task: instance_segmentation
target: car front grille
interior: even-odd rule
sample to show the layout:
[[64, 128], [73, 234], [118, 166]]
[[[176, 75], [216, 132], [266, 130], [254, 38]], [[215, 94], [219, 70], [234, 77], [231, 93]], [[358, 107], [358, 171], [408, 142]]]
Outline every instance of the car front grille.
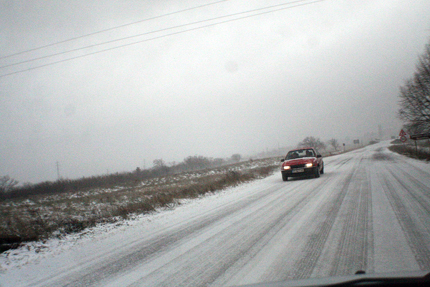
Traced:
[[300, 164], [302, 165], [292, 165], [291, 168], [304, 168], [305, 166], [305, 164]]

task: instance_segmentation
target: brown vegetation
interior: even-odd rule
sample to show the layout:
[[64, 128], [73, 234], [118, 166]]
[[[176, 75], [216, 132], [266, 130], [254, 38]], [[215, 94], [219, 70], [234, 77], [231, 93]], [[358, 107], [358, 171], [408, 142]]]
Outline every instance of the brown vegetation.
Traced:
[[423, 149], [420, 147], [416, 150], [415, 146], [399, 144], [395, 144], [397, 145], [392, 145], [388, 147], [391, 151], [410, 157], [422, 160], [430, 161], [430, 154], [428, 150]]

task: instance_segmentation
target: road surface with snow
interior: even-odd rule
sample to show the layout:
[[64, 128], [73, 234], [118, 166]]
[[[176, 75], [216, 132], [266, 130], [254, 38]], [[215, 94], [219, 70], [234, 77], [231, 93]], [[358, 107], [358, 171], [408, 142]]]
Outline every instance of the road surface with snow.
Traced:
[[76, 244], [69, 249], [40, 258], [20, 267], [5, 269], [0, 274], [0, 286], [158, 286], [199, 286], [204, 285], [225, 286], [303, 278], [350, 275], [361, 269], [371, 273], [424, 270], [430, 270], [430, 165], [387, 151], [388, 142], [384, 142], [337, 156], [325, 158], [325, 174], [316, 179], [299, 179], [283, 182], [279, 171], [272, 176], [184, 204], [174, 209], [148, 216], [130, 226], [124, 226], [106, 235], [98, 235]]

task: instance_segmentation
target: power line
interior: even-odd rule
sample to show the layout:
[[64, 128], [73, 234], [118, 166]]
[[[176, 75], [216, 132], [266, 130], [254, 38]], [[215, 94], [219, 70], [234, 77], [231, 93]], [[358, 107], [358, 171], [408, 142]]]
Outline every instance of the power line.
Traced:
[[[85, 57], [92, 55], [109, 51], [133, 45], [158, 39], [163, 38], [170, 36], [184, 33], [209, 27], [218, 25], [243, 19], [253, 17], [270, 13], [278, 11], [290, 9], [298, 7], [318, 3], [326, 0], [316, 0], [310, 2], [298, 4], [291, 6], [258, 13], [237, 18], [223, 21], [202, 26], [188, 29], [163, 35], [134, 42], [114, 47], [108, 48], [94, 52], [88, 53], [84, 55], [77, 56], [37, 66], [5, 74], [0, 75], [0, 78], [40, 68], [72, 60]], [[289, 3], [303, 2], [304, 0], [300, 1], [294, 1]], [[256, 10], [261, 10], [260, 8]], [[241, 14], [246, 13], [242, 12]]]
[[221, 19], [240, 15], [274, 8], [282, 6], [289, 5], [297, 3], [309, 1], [310, 0], [299, 0], [295, 1], [269, 6], [241, 12], [216, 17], [212, 18], [179, 25], [174, 26], [143, 33], [104, 42], [90, 45], [65, 51], [52, 54], [18, 62], [2, 66], [0, 66], [0, 69], [14, 66], [18, 65], [48, 58], [82, 50], [112, 43], [130, 39], [156, 33], [175, 29], [184, 27], [203, 23]]
[[[229, 0], [222, 0], [218, 1], [205, 4], [185, 9], [148, 18], [134, 22], [113, 27], [98, 31], [83, 35], [52, 43], [27, 50], [8, 55], [1, 57], [0, 58], [1, 59], [9, 58], [15, 56], [34, 51], [49, 47], [60, 44], [87, 37], [109, 31], [117, 29], [136, 24], [156, 19], [177, 14], [192, 10], [197, 9], [227, 1]], [[6, 67], [8, 66], [3, 66]]]

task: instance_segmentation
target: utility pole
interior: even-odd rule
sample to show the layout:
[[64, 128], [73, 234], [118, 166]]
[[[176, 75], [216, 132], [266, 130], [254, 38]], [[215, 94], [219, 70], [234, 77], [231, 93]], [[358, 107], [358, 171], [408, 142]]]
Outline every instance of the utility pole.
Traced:
[[57, 160], [56, 164], [57, 174], [57, 179], [60, 180], [60, 174], [59, 163]]

